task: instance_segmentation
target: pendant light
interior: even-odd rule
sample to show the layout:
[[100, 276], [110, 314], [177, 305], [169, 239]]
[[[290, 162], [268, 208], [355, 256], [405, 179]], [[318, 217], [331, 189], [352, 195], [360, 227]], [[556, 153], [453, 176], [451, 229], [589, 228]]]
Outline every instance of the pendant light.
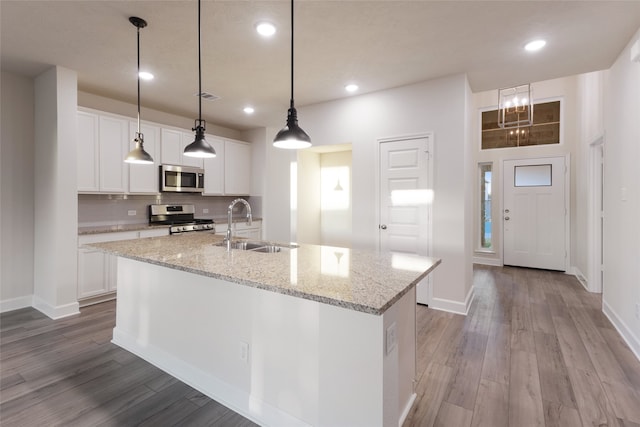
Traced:
[[140, 131], [140, 29], [147, 26], [147, 22], [141, 18], [135, 17], [130, 17], [129, 20], [137, 29], [137, 68], [138, 72], [137, 83], [137, 130], [136, 135], [133, 141], [135, 144], [135, 148], [129, 152], [124, 161], [128, 163], [141, 164], [153, 164], [154, 162], [153, 158], [144, 150], [144, 139], [143, 135]]
[[297, 113], [294, 102], [294, 6], [294, 1], [291, 0], [291, 90], [290, 107], [288, 111], [286, 126], [277, 134], [274, 140], [273, 145], [278, 148], [291, 149], [300, 149], [312, 146], [310, 138], [303, 129], [298, 126]]
[[195, 131], [195, 138], [193, 142], [186, 146], [183, 153], [185, 156], [201, 158], [209, 158], [216, 157], [216, 153], [212, 146], [205, 140], [205, 122], [202, 118], [202, 111], [201, 64], [201, 1], [198, 0], [198, 73], [199, 87], [198, 91], [199, 109], [199, 115], [192, 130]]

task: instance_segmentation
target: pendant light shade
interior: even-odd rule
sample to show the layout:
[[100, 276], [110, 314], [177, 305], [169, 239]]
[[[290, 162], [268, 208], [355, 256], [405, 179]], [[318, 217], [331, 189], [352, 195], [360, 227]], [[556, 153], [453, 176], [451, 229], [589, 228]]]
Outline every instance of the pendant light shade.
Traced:
[[290, 107], [288, 111], [286, 126], [277, 134], [274, 140], [273, 145], [278, 148], [291, 149], [302, 149], [312, 146], [310, 138], [306, 132], [298, 125], [297, 114], [294, 101], [294, 1], [291, 0], [291, 92]]
[[205, 140], [205, 122], [202, 118], [202, 110], [201, 59], [201, 1], [198, 0], [198, 72], [199, 88], [198, 92], [199, 108], [199, 115], [192, 130], [195, 131], [195, 137], [194, 141], [185, 147], [183, 154], [188, 157], [207, 158], [216, 157], [216, 153], [212, 146]]
[[138, 71], [137, 84], [137, 131], [133, 142], [135, 143], [135, 148], [129, 152], [124, 161], [128, 163], [141, 164], [153, 164], [154, 162], [153, 158], [144, 149], [144, 139], [143, 135], [140, 131], [140, 52], [140, 29], [147, 26], [147, 22], [141, 18], [135, 17], [130, 17], [129, 20], [137, 29], [137, 67]]

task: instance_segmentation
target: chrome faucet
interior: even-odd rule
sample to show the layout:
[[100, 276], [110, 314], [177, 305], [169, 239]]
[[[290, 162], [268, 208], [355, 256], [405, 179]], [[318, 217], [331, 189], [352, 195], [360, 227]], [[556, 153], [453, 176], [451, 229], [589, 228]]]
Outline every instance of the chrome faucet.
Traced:
[[241, 198], [239, 198], [232, 201], [228, 207], [228, 225], [225, 240], [228, 252], [231, 250], [232, 232], [232, 228], [233, 210], [234, 206], [238, 203], [243, 203], [246, 207], [247, 216], [246, 214], [247, 221], [247, 225], [251, 225], [252, 221], [252, 217], [251, 208], [248, 202]]

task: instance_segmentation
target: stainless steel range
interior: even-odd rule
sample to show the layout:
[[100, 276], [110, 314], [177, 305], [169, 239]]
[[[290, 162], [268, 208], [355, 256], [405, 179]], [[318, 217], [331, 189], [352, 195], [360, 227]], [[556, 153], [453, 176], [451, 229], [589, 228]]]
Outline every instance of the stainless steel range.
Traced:
[[195, 211], [194, 205], [169, 205], [155, 204], [149, 206], [149, 225], [170, 225], [170, 234], [176, 234], [185, 232], [202, 231], [210, 231], [215, 233], [215, 225], [213, 219], [197, 219], [194, 217]]

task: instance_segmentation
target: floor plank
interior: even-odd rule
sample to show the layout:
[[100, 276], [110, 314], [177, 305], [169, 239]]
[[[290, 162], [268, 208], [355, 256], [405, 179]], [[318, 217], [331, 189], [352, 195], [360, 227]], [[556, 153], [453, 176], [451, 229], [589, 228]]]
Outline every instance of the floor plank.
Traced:
[[511, 355], [510, 389], [509, 398], [509, 426], [545, 426], [544, 413], [541, 391], [538, 376], [538, 366], [536, 356], [537, 355], [523, 351], [514, 351]]

